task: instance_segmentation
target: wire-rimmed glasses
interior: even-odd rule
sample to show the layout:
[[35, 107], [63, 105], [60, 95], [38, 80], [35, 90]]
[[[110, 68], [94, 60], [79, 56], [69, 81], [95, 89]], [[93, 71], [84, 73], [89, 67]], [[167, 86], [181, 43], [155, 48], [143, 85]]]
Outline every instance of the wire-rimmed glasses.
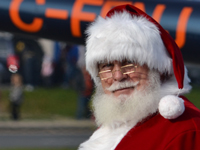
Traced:
[[137, 67], [137, 65], [133, 64], [126, 64], [128, 65], [121, 66], [120, 70], [109, 70], [111, 69], [107, 70], [104, 70], [99, 72], [98, 76], [99, 76], [101, 80], [106, 80], [113, 77], [113, 74], [117, 71], [121, 71], [123, 75], [124, 74], [130, 74], [135, 72]]

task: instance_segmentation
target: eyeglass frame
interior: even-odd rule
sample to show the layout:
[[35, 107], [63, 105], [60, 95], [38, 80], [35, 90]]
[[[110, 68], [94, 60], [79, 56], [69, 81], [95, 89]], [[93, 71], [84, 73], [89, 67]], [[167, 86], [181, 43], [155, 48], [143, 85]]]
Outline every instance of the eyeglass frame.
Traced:
[[[136, 71], [124, 72], [125, 73], [122, 72], [122, 68], [124, 68], [128, 67], [133, 66], [133, 68], [137, 68], [138, 66], [133, 64], [130, 64], [122, 66], [121, 65], [120, 69], [116, 70], [111, 71], [113, 70], [108, 70], [101, 71], [99, 72], [97, 77], [98, 77], [102, 80], [100, 81], [106, 80], [110, 78], [113, 78], [113, 72], [114, 73], [117, 71], [119, 71], [123, 74], [127, 74], [133, 73]], [[102, 73], [109, 72], [110, 71], [112, 74], [112, 76], [110, 77], [101, 79], [101, 77], [99, 75]]]

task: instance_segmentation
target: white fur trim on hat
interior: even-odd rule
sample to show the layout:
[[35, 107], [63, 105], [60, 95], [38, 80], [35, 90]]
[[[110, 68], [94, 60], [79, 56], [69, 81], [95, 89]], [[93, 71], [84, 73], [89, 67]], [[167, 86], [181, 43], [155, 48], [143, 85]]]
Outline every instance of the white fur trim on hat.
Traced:
[[90, 25], [86, 32], [88, 36], [86, 42], [86, 67], [88, 71], [89, 71], [96, 84], [99, 78], [97, 78], [98, 72], [97, 63], [104, 61], [112, 61], [116, 60], [120, 61], [126, 58], [127, 60], [137, 61], [141, 65], [146, 64], [151, 69], [156, 69], [162, 73], [166, 72], [170, 74], [173, 72], [172, 63], [172, 59], [168, 55], [167, 51], [160, 36], [160, 33], [156, 25], [149, 21], [145, 17], [139, 16], [141, 17], [134, 16], [133, 18], [128, 12], [124, 11], [121, 13], [116, 13], [110, 18], [106, 18], [98, 17], [97, 20]]
[[165, 118], [168, 119], [174, 119], [180, 116], [184, 112], [185, 108], [183, 99], [179, 97], [172, 95], [168, 95], [164, 97], [160, 100], [158, 109], [159, 109], [160, 114]]

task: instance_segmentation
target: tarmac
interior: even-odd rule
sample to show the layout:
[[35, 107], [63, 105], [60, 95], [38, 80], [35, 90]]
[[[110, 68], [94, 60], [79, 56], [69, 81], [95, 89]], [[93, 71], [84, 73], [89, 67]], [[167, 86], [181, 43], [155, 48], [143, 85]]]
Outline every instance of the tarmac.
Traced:
[[5, 121], [1, 120], [0, 123], [0, 134], [7, 133], [5, 134], [12, 133], [16, 133], [18, 132], [23, 133], [23, 131], [27, 133], [27, 132], [30, 133], [34, 132], [34, 133], [38, 132], [49, 133], [63, 133], [63, 134], [67, 132], [67, 133], [71, 132], [76, 133], [83, 133], [87, 132], [88, 133], [92, 133], [96, 128], [95, 124], [93, 120], [85, 120], [67, 119], [63, 119], [61, 120], [21, 120], [17, 121], [7, 120]]
[[95, 125], [94, 121], [90, 120], [83, 120], [67, 119], [63, 119], [61, 120], [24, 120], [14, 121], [10, 120], [4, 121], [0, 121], [0, 128], [58, 128], [67, 127], [86, 128], [90, 128], [95, 126]]
[[76, 149], [80, 144], [81, 143], [87, 140], [92, 134], [96, 128], [95, 124], [93, 120], [80, 120], [70, 119], [66, 118], [68, 119], [46, 120], [21, 120], [17, 121], [7, 120], [3, 121], [2, 119], [0, 122], [0, 149], [3, 150], [10, 148], [41, 148], [39, 149], [46, 148], [71, 148]]

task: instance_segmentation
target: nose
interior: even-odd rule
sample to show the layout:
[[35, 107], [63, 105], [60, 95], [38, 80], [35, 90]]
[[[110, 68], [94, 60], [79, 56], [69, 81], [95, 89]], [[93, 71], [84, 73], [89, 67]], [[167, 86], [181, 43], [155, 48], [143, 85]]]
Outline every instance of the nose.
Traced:
[[116, 64], [115, 64], [112, 72], [113, 74], [113, 79], [116, 81], [120, 81], [126, 78], [126, 74], [125, 76], [121, 71], [121, 69], [120, 65]]

